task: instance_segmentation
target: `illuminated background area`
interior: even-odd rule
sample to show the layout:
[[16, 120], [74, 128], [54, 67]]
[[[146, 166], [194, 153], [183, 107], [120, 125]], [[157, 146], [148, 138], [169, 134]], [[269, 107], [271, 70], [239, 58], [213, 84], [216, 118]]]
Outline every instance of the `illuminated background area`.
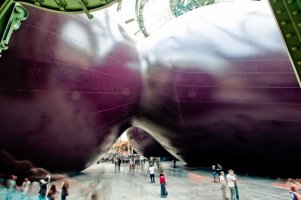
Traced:
[[134, 1], [128, 0], [124, 0], [117, 4], [117, 9], [125, 20], [126, 26], [127, 31], [132, 34], [138, 39], [142, 38], [147, 37], [162, 27], [175, 17], [178, 17], [190, 11], [199, 7], [209, 5], [215, 3], [219, 3], [222, 1], [206, 0], [193, 0], [189, 1], [181, 0], [162, 0], [164, 1], [156, 0], [138, 0]]

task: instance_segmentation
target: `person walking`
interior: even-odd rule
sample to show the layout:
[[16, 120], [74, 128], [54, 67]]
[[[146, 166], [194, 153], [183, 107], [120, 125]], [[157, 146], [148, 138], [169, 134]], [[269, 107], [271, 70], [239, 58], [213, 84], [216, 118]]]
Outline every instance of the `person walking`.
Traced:
[[151, 183], [155, 183], [155, 169], [154, 165], [152, 165], [149, 167], [149, 171], [151, 182]]
[[118, 166], [118, 172], [120, 172], [121, 163], [122, 161], [120, 157], [118, 159], [118, 164], [117, 162]]
[[160, 158], [157, 158], [156, 161], [157, 167], [159, 171], [160, 169]]
[[161, 193], [160, 191], [161, 197], [162, 198], [166, 198], [168, 194], [167, 190], [166, 189], [166, 177], [165, 177], [163, 172], [161, 172], [160, 175], [159, 179], [161, 188]]
[[218, 182], [220, 182], [219, 177], [220, 173], [223, 169], [223, 167], [218, 163], [215, 165], [216, 169], [215, 167], [216, 173], [216, 174], [218, 177]]
[[226, 186], [227, 186], [224, 173], [225, 172], [221, 171], [219, 177], [220, 183], [222, 194], [222, 200], [226, 200], [228, 199], [226, 193]]
[[301, 196], [299, 192], [298, 191], [296, 186], [291, 186], [290, 189], [290, 194], [289, 192], [291, 199], [292, 200], [301, 200]]
[[61, 192], [60, 197], [61, 195], [61, 200], [66, 200], [67, 196], [69, 195], [68, 191], [69, 187], [69, 185], [67, 181], [68, 180], [64, 180], [61, 187]]
[[229, 172], [228, 173], [226, 177], [227, 179], [228, 185], [230, 192], [230, 199], [233, 200], [237, 200], [236, 194], [235, 183], [236, 179], [234, 175], [234, 171], [231, 169], [227, 171]]
[[211, 168], [212, 169], [213, 181], [214, 183], [218, 182], [216, 180], [216, 176], [218, 176], [218, 175], [216, 171], [216, 166], [214, 163]]
[[6, 183], [7, 187], [6, 200], [12, 200], [13, 194], [16, 188], [16, 184], [17, 176], [13, 175], [12, 174], [8, 180], [7, 181], [7, 185]]
[[39, 181], [40, 185], [39, 196], [39, 200], [46, 200], [47, 185], [50, 181], [51, 178], [50, 175], [47, 175], [46, 178], [46, 180], [42, 179]]
[[171, 161], [173, 161], [173, 168], [176, 168], [176, 158], [175, 158]]
[[28, 196], [27, 195], [30, 188], [30, 185], [31, 183], [28, 178], [25, 178], [22, 184], [21, 188], [22, 194], [21, 193], [22, 197], [21, 195], [22, 200], [27, 200], [28, 198]]
[[49, 200], [55, 200], [56, 198], [56, 194], [57, 196], [58, 192], [55, 185], [53, 184], [50, 189], [47, 195], [48, 199]]
[[134, 175], [135, 171], [135, 165], [132, 159], [130, 159], [129, 164], [129, 168], [130, 172], [129, 170], [130, 174], [130, 175]]
[[115, 169], [115, 174], [117, 172], [118, 166], [118, 158], [116, 157], [114, 157], [114, 161]]
[[239, 200], [239, 194], [237, 182], [237, 176], [233, 171], [233, 175], [235, 178], [234, 185], [236, 193], [236, 196], [237, 200]]

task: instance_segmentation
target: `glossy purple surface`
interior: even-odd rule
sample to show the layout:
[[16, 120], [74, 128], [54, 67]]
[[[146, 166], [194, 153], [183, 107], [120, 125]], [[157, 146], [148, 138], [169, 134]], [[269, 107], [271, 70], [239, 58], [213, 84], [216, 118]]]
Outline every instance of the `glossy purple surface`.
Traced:
[[267, 2], [252, 2], [248, 4], [218, 4], [196, 10], [176, 19], [166, 26], [157, 34], [150, 37], [140, 45], [149, 66], [145, 72], [145, 82], [142, 101], [143, 111], [141, 115], [136, 118], [135, 125], [148, 131], [152, 136], [177, 157], [183, 159], [190, 165], [210, 166], [214, 162], [219, 162], [227, 168], [233, 168], [237, 171], [246, 172], [253, 174], [272, 174], [277, 175], [299, 173], [286, 170], [290, 162], [294, 160], [301, 147], [300, 138], [301, 122], [301, 93], [281, 37]]
[[[90, 21], [83, 15], [61, 15], [27, 7], [30, 14], [28, 19], [22, 24], [22, 28], [14, 33], [8, 51], [4, 53], [0, 61], [0, 161], [1, 169], [12, 171], [17, 170], [22, 172], [40, 167], [52, 171], [77, 171], [85, 168], [100, 153], [104, 153], [120, 133], [120, 128], [130, 120], [140, 100], [141, 82], [139, 63], [139, 55], [133, 43], [127, 36], [114, 17], [110, 16], [109, 11], [105, 11], [95, 14], [95, 19]], [[30, 161], [24, 169], [20, 165], [21, 160]]]
[[16, 162], [22, 160], [28, 160], [36, 167], [41, 167], [51, 171], [78, 171], [88, 165], [98, 153], [103, 153], [122, 132], [128, 128], [130, 123], [141, 130], [132, 135], [131, 140], [140, 151], [150, 155], [158, 151], [157, 145], [148, 134], [176, 157], [185, 161], [190, 165], [209, 166], [214, 162], [219, 162], [227, 169], [254, 174], [295, 175], [301, 173], [296, 170], [292, 171], [290, 164], [300, 150], [301, 110], [301, 93], [284, 45], [269, 7], [265, 1], [255, 1], [248, 4], [238, 3], [216, 4], [192, 11], [172, 21], [156, 34], [137, 43], [130, 40], [112, 14], [107, 11], [95, 14], [97, 20], [88, 21], [85, 16], [55, 14], [29, 8], [30, 17], [13, 36], [9, 49], [0, 60], [0, 152], [2, 169], [10, 170], [15, 169], [26, 171], [30, 168], [28, 162]]

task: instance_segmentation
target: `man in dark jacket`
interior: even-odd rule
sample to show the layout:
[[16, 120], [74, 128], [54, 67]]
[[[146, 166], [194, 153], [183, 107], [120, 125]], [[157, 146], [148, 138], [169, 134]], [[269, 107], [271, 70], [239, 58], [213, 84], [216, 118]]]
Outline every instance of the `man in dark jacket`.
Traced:
[[43, 179], [42, 179], [39, 181], [40, 185], [39, 196], [39, 200], [46, 200], [47, 185], [50, 181], [50, 175], [47, 175], [45, 180]]

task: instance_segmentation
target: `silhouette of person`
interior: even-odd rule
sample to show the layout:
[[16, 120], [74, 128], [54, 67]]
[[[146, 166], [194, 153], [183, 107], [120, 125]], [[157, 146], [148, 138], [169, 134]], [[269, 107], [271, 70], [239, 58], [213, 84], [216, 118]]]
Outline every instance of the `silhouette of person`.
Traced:
[[55, 185], [53, 185], [55, 184], [51, 185], [51, 187], [47, 195], [48, 199], [51, 200], [55, 200], [56, 194], [58, 194], [58, 192]]
[[16, 188], [16, 184], [17, 176], [13, 175], [11, 175], [9, 179], [7, 181], [7, 189], [6, 196], [6, 200], [12, 200], [13, 195], [13, 191], [14, 192]]
[[28, 199], [27, 194], [30, 188], [30, 185], [31, 183], [28, 178], [24, 178], [24, 180], [21, 187], [22, 194], [22, 198], [23, 200]]
[[69, 186], [68, 182], [66, 181], [68, 180], [64, 180], [61, 187], [61, 200], [66, 200], [66, 197], [70, 194], [68, 192]]
[[152, 164], [149, 168], [149, 172], [151, 181], [151, 183], [155, 183], [155, 168]]
[[44, 200], [46, 199], [47, 185], [50, 181], [50, 177], [51, 179], [50, 175], [47, 175], [46, 178], [46, 180], [42, 179], [39, 181], [40, 185], [39, 196], [39, 200]]
[[230, 190], [230, 199], [233, 200], [237, 200], [236, 193], [235, 184], [236, 178], [234, 174], [234, 171], [230, 169], [229, 171], [228, 169], [228, 173], [226, 177], [228, 182], [228, 186]]
[[163, 172], [161, 172], [160, 174], [159, 181], [160, 179], [161, 192], [161, 194], [160, 192], [162, 198], [166, 198], [168, 194], [166, 188], [166, 177], [165, 177]]

